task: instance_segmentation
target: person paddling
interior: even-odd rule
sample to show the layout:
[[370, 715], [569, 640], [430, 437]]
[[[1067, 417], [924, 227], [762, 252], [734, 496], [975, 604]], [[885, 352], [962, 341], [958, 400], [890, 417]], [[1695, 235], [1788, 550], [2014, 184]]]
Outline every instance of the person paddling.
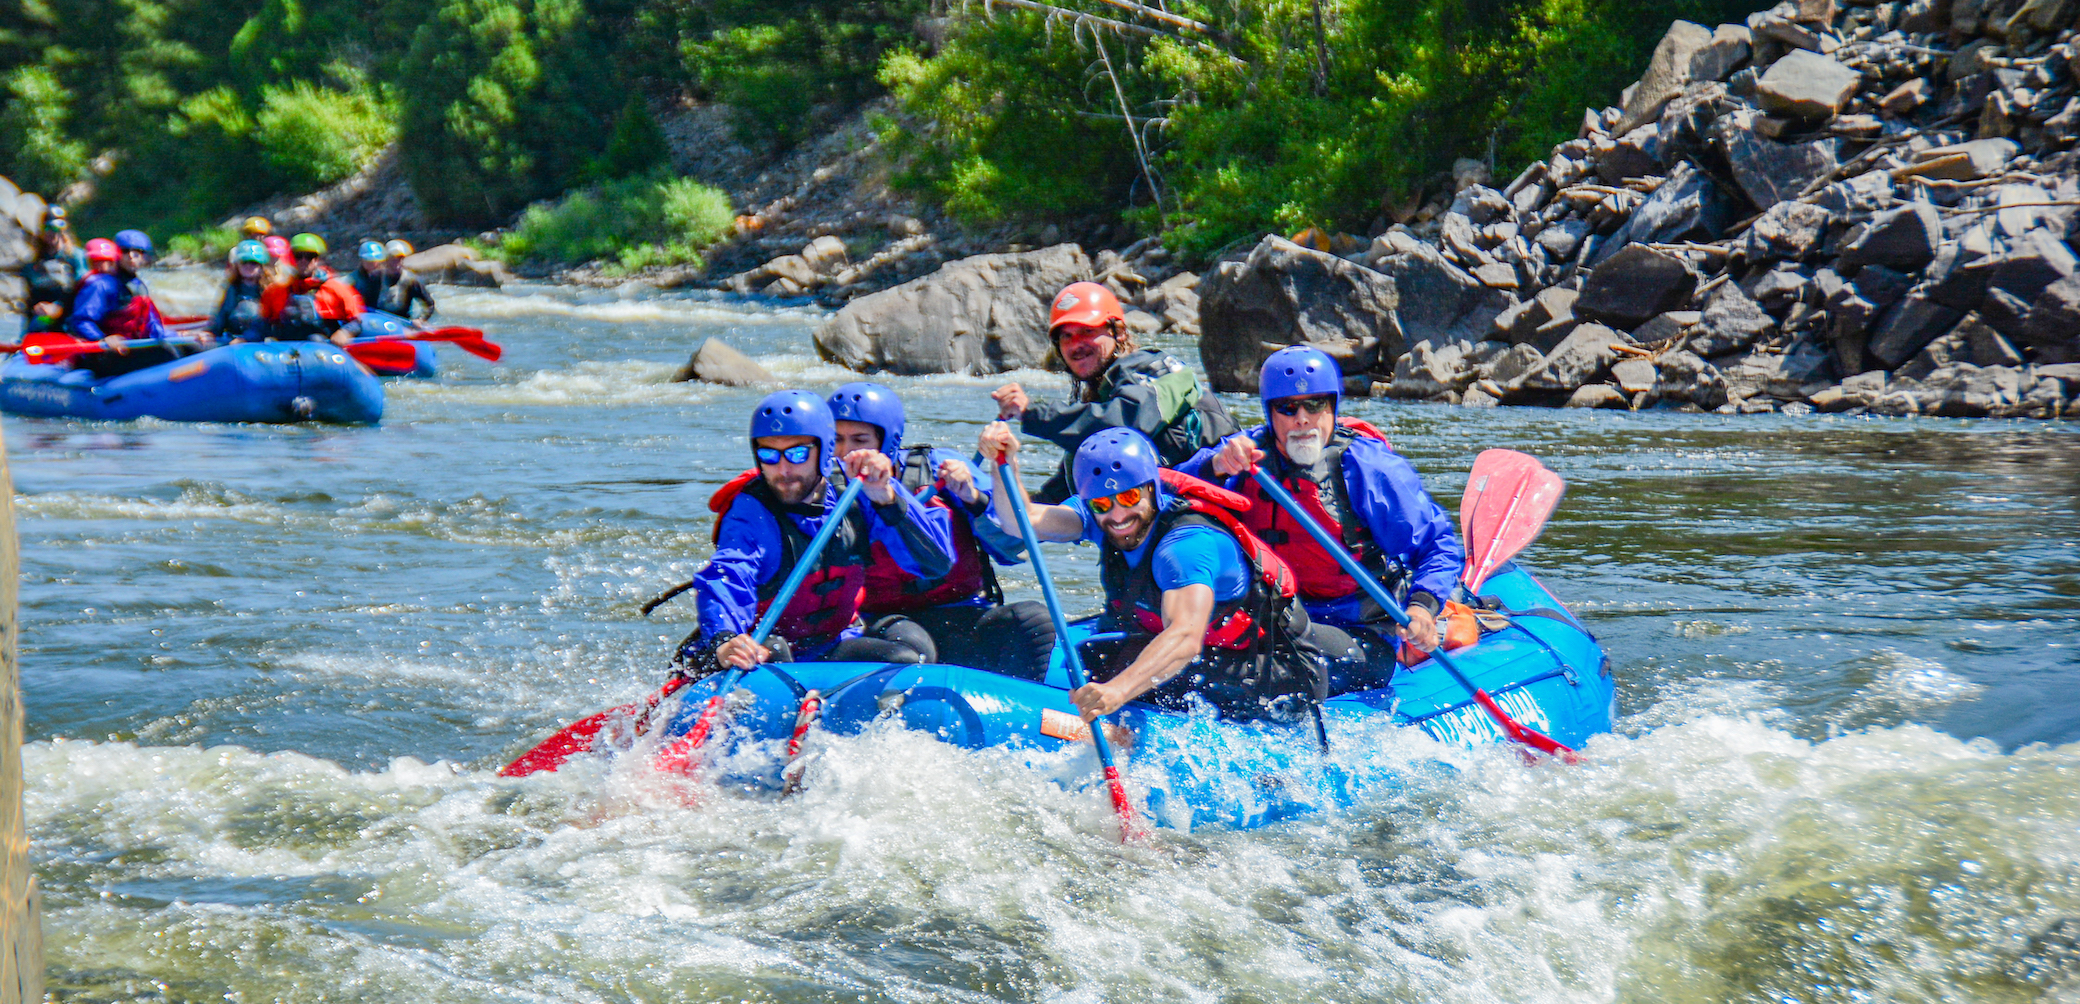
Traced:
[[262, 315], [262, 298], [267, 288], [285, 282], [271, 254], [259, 239], [246, 239], [234, 246], [230, 255], [233, 273], [207, 327], [212, 334], [235, 342], [260, 340], [267, 336], [268, 326]]
[[[1155, 443], [1165, 466], [1186, 460], [1202, 447], [1214, 445], [1240, 428], [1215, 396], [1202, 387], [1193, 371], [1177, 358], [1158, 350], [1138, 348], [1126, 327], [1124, 311], [1116, 296], [1103, 284], [1080, 281], [1064, 288], [1052, 303], [1048, 332], [1055, 351], [1074, 379], [1075, 400], [1063, 403], [1034, 401], [1018, 383], [1007, 384], [993, 392], [1001, 421], [1020, 421], [1022, 432], [1052, 442], [1071, 455], [1090, 436], [1105, 429], [1130, 427]], [[1074, 493], [1065, 465], [1034, 494], [1042, 502], [1059, 503]]]
[[908, 573], [927, 579], [944, 578], [953, 567], [948, 514], [897, 488], [893, 461], [877, 449], [855, 449], [841, 457], [845, 475], [861, 480], [867, 506], [853, 509], [788, 604], [765, 646], [745, 634], [763, 613], [809, 541], [818, 531], [840, 490], [824, 474], [838, 453], [836, 423], [825, 400], [804, 390], [784, 390], [765, 397], [753, 411], [749, 431], [756, 467], [723, 487], [708, 503], [717, 514], [714, 554], [692, 579], [701, 627], [683, 643], [674, 661], [681, 672], [697, 678], [730, 666], [745, 668], [768, 661], [930, 662], [937, 655], [929, 635], [917, 625], [901, 619], [873, 633], [859, 622], [867, 571], [876, 551], [884, 551]]
[[[1260, 370], [1260, 395], [1268, 421], [1199, 453], [1177, 469], [1225, 485], [1250, 500], [1241, 521], [1286, 561], [1296, 576], [1299, 591], [1326, 651], [1336, 654], [1334, 692], [1385, 686], [1396, 662], [1395, 626], [1349, 574], [1247, 475], [1258, 463], [1406, 606], [1412, 624], [1397, 635], [1416, 649], [1427, 651], [1439, 644], [1439, 616], [1454, 591], [1466, 557], [1449, 515], [1429, 496], [1412, 464], [1394, 452], [1382, 432], [1362, 421], [1340, 417], [1342, 377], [1337, 363], [1320, 349], [1292, 345], [1270, 354]], [[1469, 614], [1461, 628], [1472, 631]]]
[[423, 304], [426, 310], [417, 319], [429, 319], [438, 307], [427, 286], [417, 274], [404, 267], [404, 261], [414, 253], [412, 245], [400, 239], [392, 239], [385, 246], [387, 260], [384, 267], [389, 279], [382, 301], [374, 304], [375, 308], [412, 320], [414, 305]]
[[270, 337], [286, 340], [327, 339], [344, 347], [358, 332], [358, 319], [365, 309], [363, 301], [352, 285], [338, 278], [322, 259], [328, 248], [322, 238], [312, 233], [299, 233], [289, 240], [295, 264], [284, 282], [269, 287], [262, 296], [262, 314], [271, 326]]
[[38, 240], [36, 258], [22, 267], [21, 276], [27, 289], [25, 300], [30, 306], [24, 318], [24, 332], [52, 332], [61, 330], [77, 289], [91, 270], [89, 262], [72, 235], [67, 214], [63, 207], [53, 206], [48, 209]]
[[[1188, 706], [1195, 695], [1229, 719], [1291, 722], [1316, 709], [1326, 695], [1326, 672], [1304, 608], [1296, 600], [1291, 570], [1240, 522], [1236, 513], [1248, 507], [1243, 497], [1192, 477], [1162, 472], [1154, 445], [1138, 431], [1115, 428], [1085, 439], [1071, 460], [1077, 495], [1067, 506], [1030, 502], [1026, 512], [1039, 539], [1098, 543], [1106, 605], [1101, 630], [1127, 632], [1127, 640], [1093, 662], [1094, 681], [1069, 695], [1088, 722], [1141, 698], [1171, 709]], [[1015, 476], [1020, 440], [1001, 420], [984, 428], [979, 445], [984, 457], [1008, 456]], [[1016, 523], [1015, 497], [1000, 475], [994, 498], [998, 523]]]
[[902, 615], [930, 633], [940, 661], [1038, 680], [1045, 676], [1056, 636], [1045, 605], [1034, 600], [1005, 604], [991, 562], [1017, 563], [1023, 546], [983, 516], [991, 505], [990, 492], [965, 458], [927, 445], [904, 446], [905, 410], [894, 390], [880, 384], [861, 382], [841, 386], [827, 399], [835, 418], [840, 452], [877, 449], [896, 463], [903, 488], [949, 516], [954, 562], [946, 576], [926, 579], [907, 570], [885, 549], [875, 548], [866, 573], [862, 614], [869, 620]]
[[148, 235], [132, 228], [118, 232], [112, 241], [90, 241], [88, 257], [95, 268], [78, 289], [66, 327], [75, 337], [102, 342], [108, 351], [77, 356], [74, 363], [102, 377], [111, 377], [171, 361], [191, 350], [165, 345], [130, 346], [130, 341], [165, 338], [168, 332], [141, 272], [151, 261], [154, 248]]

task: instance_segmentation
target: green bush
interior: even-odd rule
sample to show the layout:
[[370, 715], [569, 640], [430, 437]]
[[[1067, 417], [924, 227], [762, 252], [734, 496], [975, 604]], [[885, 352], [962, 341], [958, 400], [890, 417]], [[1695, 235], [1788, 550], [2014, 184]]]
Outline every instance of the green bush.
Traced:
[[365, 85], [342, 91], [300, 80], [287, 87], [263, 87], [260, 109], [255, 116], [254, 138], [275, 176], [291, 188], [316, 188], [345, 179], [365, 165], [397, 136], [396, 108]]
[[641, 93], [632, 93], [621, 110], [605, 149], [590, 171], [595, 180], [608, 180], [646, 174], [665, 165], [670, 153], [665, 136], [650, 112]]
[[51, 69], [43, 66], [20, 66], [6, 76], [5, 87], [9, 97], [5, 110], [0, 112], [0, 165], [4, 165], [4, 172], [25, 189], [38, 190], [54, 195], [59, 188], [85, 174], [88, 155], [86, 144], [70, 137], [67, 128], [71, 111], [70, 96]]
[[572, 264], [608, 258], [627, 271], [652, 265], [700, 262], [699, 250], [728, 234], [734, 222], [727, 194], [686, 178], [661, 180], [650, 176], [610, 182], [569, 193], [557, 201], [530, 206], [496, 249], [496, 256], [511, 263], [535, 261]]
[[846, 111], [880, 94], [876, 73], [885, 53], [915, 41], [915, 26], [933, 7], [924, 0], [881, 0], [872, 4], [847, 0], [709, 0], [675, 9], [685, 11], [679, 26], [685, 69], [703, 95], [730, 104], [738, 113], [734, 125], [739, 138], [748, 145], [778, 149], [793, 145], [806, 135], [817, 107]]
[[167, 250], [201, 264], [216, 264], [224, 262], [231, 247], [243, 239], [243, 235], [237, 228], [228, 226], [217, 226], [176, 235], [167, 241]]

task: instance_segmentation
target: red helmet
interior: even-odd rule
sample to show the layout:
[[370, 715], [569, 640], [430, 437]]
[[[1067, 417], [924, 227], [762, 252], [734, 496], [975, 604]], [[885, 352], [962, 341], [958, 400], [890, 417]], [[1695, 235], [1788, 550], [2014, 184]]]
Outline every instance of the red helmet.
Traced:
[[120, 259], [120, 251], [112, 240], [105, 238], [96, 238], [88, 241], [85, 246], [85, 255], [90, 262], [101, 261], [113, 262]]
[[1053, 301], [1049, 326], [1050, 334], [1061, 325], [1072, 324], [1088, 327], [1101, 327], [1113, 320], [1124, 320], [1124, 311], [1116, 296], [1106, 287], [1098, 283], [1085, 281], [1071, 284], [1063, 289]]
[[277, 262], [284, 264], [293, 264], [293, 256], [288, 239], [277, 235], [269, 235], [261, 239], [264, 245]]

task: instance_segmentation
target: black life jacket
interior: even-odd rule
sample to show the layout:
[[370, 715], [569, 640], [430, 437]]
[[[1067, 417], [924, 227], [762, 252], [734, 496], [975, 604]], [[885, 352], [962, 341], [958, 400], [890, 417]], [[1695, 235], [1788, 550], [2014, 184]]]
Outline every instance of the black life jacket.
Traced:
[[1147, 637], [1163, 631], [1162, 590], [1154, 575], [1154, 551], [1166, 535], [1185, 526], [1211, 526], [1235, 539], [1250, 567], [1249, 587], [1236, 599], [1216, 602], [1205, 633], [1200, 657], [1152, 695], [1159, 704], [1212, 684], [1262, 704], [1282, 696], [1295, 695], [1320, 700], [1325, 695], [1326, 677], [1319, 654], [1307, 637], [1308, 626], [1292, 571], [1276, 552], [1250, 532], [1236, 514], [1249, 506], [1242, 495], [1166, 468], [1160, 472], [1169, 497], [1150, 530], [1142, 565], [1130, 568], [1125, 553], [1108, 540], [1102, 545], [1101, 578], [1107, 599], [1109, 628]]
[[1214, 446], [1241, 429], [1216, 396], [1205, 391], [1194, 372], [1174, 357], [1156, 350], [1144, 349], [1125, 354], [1112, 362], [1099, 377], [1095, 389], [1096, 400], [1113, 399], [1127, 384], [1142, 384], [1155, 388], [1160, 398], [1166, 394], [1175, 402], [1153, 442], [1166, 467], [1187, 461], [1201, 449]]
[[[866, 570], [869, 559], [869, 530], [864, 512], [855, 505], [821, 554], [816, 568], [809, 573], [783, 611], [773, 630], [796, 646], [814, 646], [831, 640], [858, 620], [866, 584]], [[754, 499], [772, 515], [781, 533], [782, 555], [773, 576], [758, 586], [758, 615], [762, 617], [812, 539], [801, 530], [789, 515], [813, 516], [821, 509], [781, 503], [757, 471], [749, 469], [727, 483], [710, 498], [709, 509], [719, 515], [726, 512], [740, 494]], [[714, 531], [719, 542], [720, 518]]]
[[[1302, 508], [1391, 589], [1402, 575], [1397, 564], [1391, 569], [1353, 505], [1342, 464], [1344, 455], [1353, 439], [1370, 438], [1386, 443], [1385, 433], [1360, 419], [1341, 418], [1324, 452], [1322, 461], [1311, 470], [1300, 469], [1278, 452], [1268, 425], [1255, 442], [1266, 455], [1264, 465]], [[1360, 587], [1291, 515], [1265, 494], [1252, 477], [1239, 477], [1236, 490], [1249, 501], [1240, 521], [1281, 556], [1294, 572], [1300, 597], [1307, 601], [1337, 599], [1357, 593]]]
[[866, 570], [866, 596], [861, 612], [871, 616], [909, 612], [964, 601], [983, 594], [992, 605], [1002, 603], [1002, 594], [991, 563], [975, 536], [971, 516], [959, 499], [938, 484], [932, 445], [907, 446], [902, 462], [901, 482], [905, 489], [925, 499], [925, 505], [950, 510], [954, 563], [947, 575], [938, 579], [924, 579], [902, 568], [881, 542], [871, 544], [872, 559]]

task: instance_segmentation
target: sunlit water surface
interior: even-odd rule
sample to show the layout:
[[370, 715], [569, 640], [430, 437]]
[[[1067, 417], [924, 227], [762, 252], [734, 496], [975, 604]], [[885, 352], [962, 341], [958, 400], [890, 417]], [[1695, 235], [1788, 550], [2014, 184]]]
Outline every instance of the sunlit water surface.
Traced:
[[[2079, 440], [2065, 424], [1454, 409], [1360, 402], [1453, 509], [1474, 454], [1498, 445], [1536, 453], [1571, 483], [1565, 504], [1527, 560], [1598, 632], [1618, 671], [1622, 721], [1579, 768], [1527, 767], [1503, 751], [1457, 751], [1388, 731], [1340, 737], [1337, 757], [1409, 763], [1407, 784], [1347, 812], [1256, 832], [1163, 832], [1151, 846], [1120, 848], [1099, 794], [1064, 790], [1003, 754], [961, 752], [901, 730], [822, 740], [805, 792], [779, 801], [716, 792], [692, 807], [595, 763], [519, 782], [495, 779], [496, 767], [562, 723], [651, 690], [692, 613], [682, 602], [643, 620], [640, 603], [695, 570], [708, 550], [707, 495], [745, 462], [742, 424], [758, 392], [668, 382], [703, 337], [725, 337], [790, 383], [825, 389], [852, 376], [813, 357], [809, 310], [520, 286], [503, 293], [441, 289], [445, 319], [481, 326], [508, 350], [503, 366], [445, 353], [440, 381], [394, 383], [380, 428], [277, 428], [6, 419], [23, 539], [28, 812], [43, 888], [53, 993], [79, 1001], [1406, 1001], [1410, 1002], [2080, 1000]], [[999, 378], [894, 378], [911, 408], [911, 441], [971, 445]], [[1095, 605], [1088, 550], [1055, 559], [1073, 606]], [[208, 277], [188, 272], [160, 280], [176, 307], [206, 307]], [[1059, 377], [1020, 374], [1058, 394]]]

